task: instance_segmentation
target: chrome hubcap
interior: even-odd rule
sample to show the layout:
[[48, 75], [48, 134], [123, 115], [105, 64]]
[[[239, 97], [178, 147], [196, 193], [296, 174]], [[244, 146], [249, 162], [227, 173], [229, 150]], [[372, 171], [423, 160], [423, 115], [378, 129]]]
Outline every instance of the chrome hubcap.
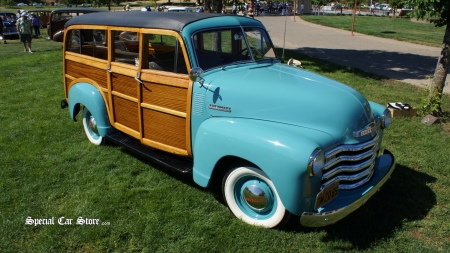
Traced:
[[96, 134], [98, 134], [97, 124], [96, 123], [95, 118], [91, 116], [88, 121], [89, 127], [92, 131], [93, 132]]

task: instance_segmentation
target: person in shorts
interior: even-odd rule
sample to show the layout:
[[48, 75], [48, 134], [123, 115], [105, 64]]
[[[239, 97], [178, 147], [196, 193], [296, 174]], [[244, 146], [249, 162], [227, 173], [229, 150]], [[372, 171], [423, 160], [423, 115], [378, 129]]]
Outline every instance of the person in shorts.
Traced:
[[17, 20], [16, 24], [17, 28], [17, 30], [19, 33], [20, 39], [24, 46], [24, 52], [26, 52], [33, 53], [31, 49], [32, 34], [32, 30], [33, 26], [32, 25], [31, 20], [28, 19], [28, 16], [26, 12], [21, 13], [21, 18]]

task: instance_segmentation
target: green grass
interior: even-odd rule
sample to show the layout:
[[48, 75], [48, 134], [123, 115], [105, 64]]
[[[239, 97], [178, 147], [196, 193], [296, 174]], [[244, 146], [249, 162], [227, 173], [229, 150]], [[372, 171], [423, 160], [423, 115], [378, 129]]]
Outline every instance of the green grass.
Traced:
[[[414, 22], [407, 18], [399, 18], [368, 16], [357, 16], [355, 21], [354, 32], [403, 41], [430, 46], [441, 47], [445, 31], [445, 27], [435, 27], [433, 24], [421, 22]], [[305, 15], [300, 17], [309, 22], [322, 25], [352, 31], [352, 16], [336, 16], [332, 15], [328, 16], [309, 16]]]
[[[385, 132], [384, 147], [394, 153], [397, 159], [397, 166], [390, 180], [369, 202], [348, 217], [334, 225], [323, 228], [301, 228], [295, 220], [282, 230], [272, 230], [246, 225], [230, 213], [218, 194], [195, 185], [191, 180], [173, 175], [135, 156], [118, 146], [112, 145], [97, 147], [89, 143], [84, 134], [81, 122], [72, 122], [66, 109], [60, 109], [59, 104], [63, 97], [61, 44], [36, 38], [33, 42], [34, 54], [24, 53], [21, 44], [16, 40], [0, 45], [0, 121], [2, 126], [0, 140], [0, 252], [337, 252], [356, 251], [379, 252], [450, 252], [450, 159], [448, 146], [450, 135], [444, 134], [442, 125], [426, 126], [420, 123], [421, 117], [394, 119], [390, 128]], [[402, 83], [388, 80], [356, 70], [341, 67], [287, 51], [287, 58], [294, 57], [302, 60], [305, 69], [320, 73], [348, 84], [360, 91], [368, 98], [382, 104], [392, 101], [401, 101], [420, 107], [420, 99], [425, 96], [421, 89]], [[24, 222], [29, 215], [33, 218], [72, 218], [75, 222], [78, 217], [99, 219], [110, 225], [28, 226]], [[450, 98], [446, 95], [443, 99], [443, 109], [450, 112]]]

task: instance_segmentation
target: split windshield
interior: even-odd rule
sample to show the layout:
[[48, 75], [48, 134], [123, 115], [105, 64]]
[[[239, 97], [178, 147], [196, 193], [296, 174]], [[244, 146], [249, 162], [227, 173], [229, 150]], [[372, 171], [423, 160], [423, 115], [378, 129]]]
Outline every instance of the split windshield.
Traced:
[[232, 28], [216, 30], [210, 30], [198, 33], [194, 35], [193, 40], [199, 67], [205, 70], [221, 66], [243, 62], [254, 61], [265, 59], [275, 59], [276, 55], [266, 31], [259, 28], [244, 28], [239, 27], [235, 28]]

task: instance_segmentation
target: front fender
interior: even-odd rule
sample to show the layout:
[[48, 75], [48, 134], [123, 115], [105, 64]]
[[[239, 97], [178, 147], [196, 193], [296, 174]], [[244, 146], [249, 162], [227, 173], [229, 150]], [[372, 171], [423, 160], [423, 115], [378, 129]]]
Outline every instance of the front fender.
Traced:
[[68, 106], [71, 117], [76, 122], [76, 116], [79, 110], [80, 104], [82, 104], [87, 107], [96, 120], [97, 126], [98, 131], [101, 136], [105, 136], [105, 135], [114, 131], [114, 128], [110, 125], [107, 111], [103, 97], [98, 89], [91, 84], [82, 82], [74, 85], [70, 88], [68, 96]]
[[294, 214], [299, 215], [306, 210], [312, 210], [320, 185], [320, 175], [311, 177], [306, 169], [310, 155], [318, 147], [326, 147], [332, 145], [334, 139], [328, 134], [315, 130], [279, 123], [256, 120], [237, 118], [230, 119], [226, 118], [211, 118], [202, 123], [195, 138], [193, 178], [196, 183], [204, 187], [208, 186], [216, 164], [222, 158], [228, 156], [235, 156], [246, 160], [256, 165], [267, 174], [274, 184], [286, 209]]

